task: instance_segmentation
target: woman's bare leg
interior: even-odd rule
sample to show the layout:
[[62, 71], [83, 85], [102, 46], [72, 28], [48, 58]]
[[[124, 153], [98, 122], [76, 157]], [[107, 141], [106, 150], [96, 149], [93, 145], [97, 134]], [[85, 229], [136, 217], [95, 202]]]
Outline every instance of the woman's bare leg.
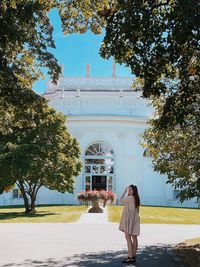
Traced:
[[131, 237], [132, 237], [133, 248], [132, 253], [135, 258], [136, 252], [137, 254], [138, 244], [138, 240], [136, 235], [132, 235]]
[[128, 254], [129, 258], [131, 258], [135, 255], [133, 255], [133, 250], [134, 248], [133, 243], [131, 237], [132, 236], [127, 233], [125, 233], [125, 237], [127, 241], [128, 250]]

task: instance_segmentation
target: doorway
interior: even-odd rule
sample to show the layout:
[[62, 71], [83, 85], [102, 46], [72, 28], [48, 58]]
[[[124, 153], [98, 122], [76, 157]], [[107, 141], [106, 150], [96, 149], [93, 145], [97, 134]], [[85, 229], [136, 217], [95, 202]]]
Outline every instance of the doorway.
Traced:
[[107, 188], [106, 189], [107, 185], [107, 176], [92, 176], [92, 190], [106, 190]]

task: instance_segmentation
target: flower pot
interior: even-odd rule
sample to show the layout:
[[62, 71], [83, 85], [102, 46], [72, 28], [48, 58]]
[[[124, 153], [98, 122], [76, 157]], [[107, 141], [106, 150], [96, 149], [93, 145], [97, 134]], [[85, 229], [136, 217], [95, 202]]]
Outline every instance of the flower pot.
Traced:
[[95, 200], [93, 200], [92, 203], [92, 208], [91, 208], [87, 211], [90, 213], [103, 213], [103, 209], [99, 207], [99, 200], [97, 199]]

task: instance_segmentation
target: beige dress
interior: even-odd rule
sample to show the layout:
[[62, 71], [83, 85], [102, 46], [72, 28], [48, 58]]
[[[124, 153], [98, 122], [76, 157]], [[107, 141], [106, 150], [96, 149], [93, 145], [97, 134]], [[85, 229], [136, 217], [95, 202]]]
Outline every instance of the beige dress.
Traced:
[[135, 198], [132, 196], [128, 196], [128, 197], [121, 200], [120, 203], [125, 205], [122, 213], [121, 220], [119, 226], [119, 230], [125, 232], [126, 232], [131, 235], [137, 235], [137, 237], [140, 233], [140, 223], [139, 210], [135, 208]]

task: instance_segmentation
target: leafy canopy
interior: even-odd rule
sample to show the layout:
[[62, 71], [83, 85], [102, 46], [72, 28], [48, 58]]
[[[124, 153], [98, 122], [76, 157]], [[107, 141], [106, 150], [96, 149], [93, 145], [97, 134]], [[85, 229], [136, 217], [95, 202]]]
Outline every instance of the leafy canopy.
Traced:
[[[36, 101], [25, 114], [10, 107], [9, 110], [4, 110], [4, 114], [9, 114], [8, 118], [9, 118], [8, 128], [0, 131], [0, 166], [1, 170], [0, 177], [0, 193], [2, 193], [6, 187], [11, 186], [16, 183], [19, 187], [24, 197], [30, 196], [33, 205], [38, 191], [41, 186], [64, 193], [65, 191], [73, 192], [74, 186], [74, 179], [79, 173], [81, 169], [81, 162], [79, 161], [80, 151], [77, 140], [68, 134], [65, 124], [65, 118], [61, 113], [56, 113], [54, 109], [50, 108], [46, 105], [44, 105], [39, 109]], [[30, 119], [33, 123], [25, 123]], [[12, 128], [9, 127], [12, 122]]]
[[149, 126], [143, 135], [145, 143], [143, 144], [149, 149], [153, 159], [154, 170], [159, 172], [162, 174], [167, 174], [167, 183], [171, 184], [180, 191], [178, 195], [181, 202], [196, 197], [199, 204], [200, 202], [200, 164], [199, 160], [200, 146], [200, 101], [198, 101], [192, 115], [188, 115], [187, 120], [187, 125], [184, 127], [177, 126], [175, 127], [168, 125], [168, 127], [163, 129], [158, 128], [159, 122], [165, 99], [154, 98], [153, 103], [156, 110], [156, 116], [149, 121]]
[[[101, 48], [101, 55], [106, 58], [113, 56], [117, 62], [124, 63], [129, 66], [134, 74], [144, 80], [143, 93], [145, 97], [165, 95], [167, 99], [163, 108], [162, 117], [160, 123], [162, 127], [167, 123], [183, 123], [186, 119], [191, 110], [188, 106], [199, 97], [199, 91], [196, 89], [200, 86], [197, 78], [199, 74], [199, 53], [200, 45], [199, 41], [200, 37], [200, 5], [199, 1], [181, 0], [165, 0], [149, 1], [143, 0], [131, 1], [119, 0], [117, 4], [117, 10], [107, 19], [106, 34], [103, 44]], [[195, 86], [191, 85], [195, 82]]]

